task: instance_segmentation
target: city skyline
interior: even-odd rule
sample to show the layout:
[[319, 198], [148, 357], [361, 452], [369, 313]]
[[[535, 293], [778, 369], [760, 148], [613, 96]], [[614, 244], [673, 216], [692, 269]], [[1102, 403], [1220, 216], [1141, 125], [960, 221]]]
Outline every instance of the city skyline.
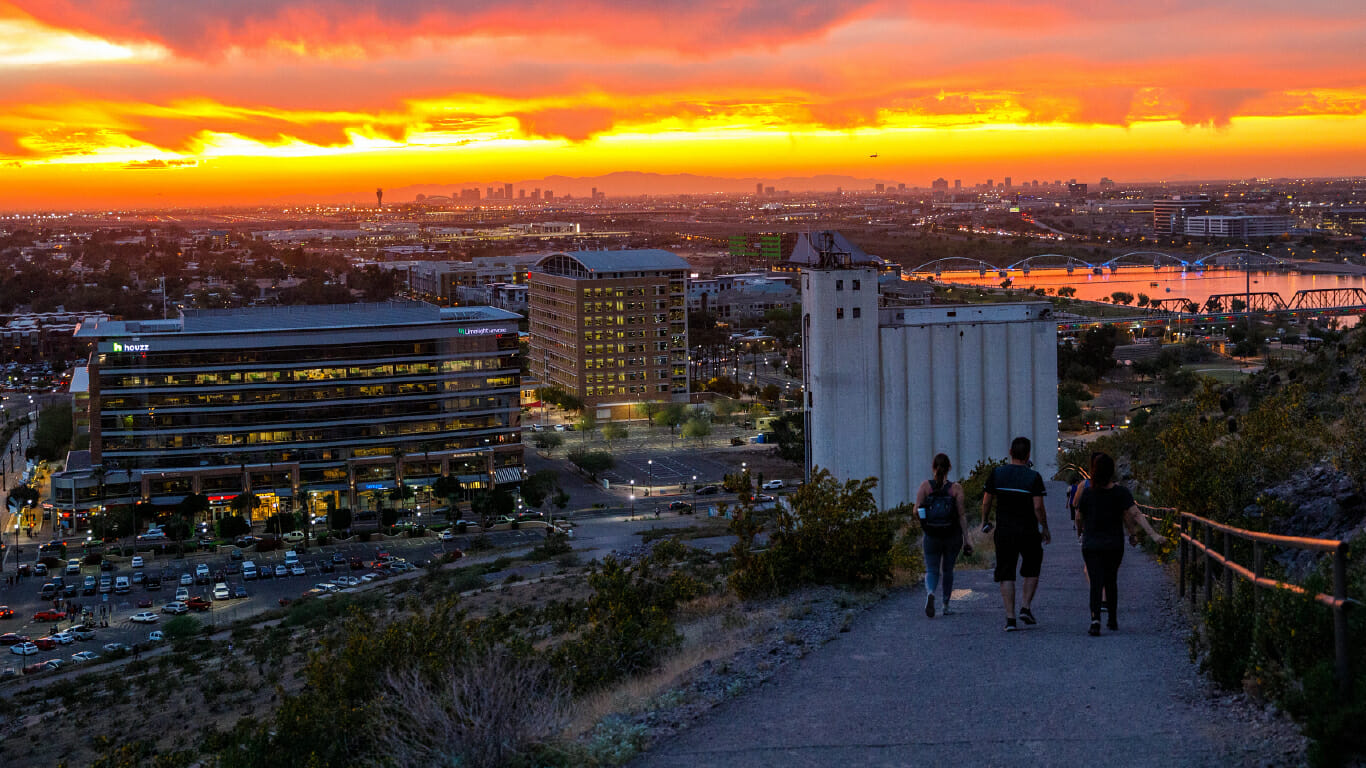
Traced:
[[350, 0], [286, 0], [186, 6], [155, 1], [0, 0], [0, 180], [0, 209], [253, 204], [304, 194], [372, 196], [372, 190], [451, 180], [486, 183], [551, 175], [596, 176], [624, 170], [756, 178], [840, 174], [927, 186], [934, 177], [1154, 181], [1222, 178], [1340, 176], [1366, 173], [1366, 78], [1355, 46], [1366, 26], [1366, 12], [1332, 3], [1151, 3], [1138, 12], [1117, 2], [1002, 5], [988, 0], [912, 10], [895, 3], [798, 0], [621, 9], [604, 2], [534, 3], [512, 10], [491, 2], [440, 3], [417, 0], [376, 5]]

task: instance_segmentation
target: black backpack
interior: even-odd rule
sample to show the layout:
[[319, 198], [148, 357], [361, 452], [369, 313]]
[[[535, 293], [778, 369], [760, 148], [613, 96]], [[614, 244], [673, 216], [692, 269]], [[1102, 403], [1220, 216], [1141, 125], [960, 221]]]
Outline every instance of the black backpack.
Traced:
[[922, 528], [927, 534], [946, 535], [953, 533], [956, 529], [957, 519], [957, 508], [956, 501], [950, 491], [953, 483], [946, 481], [937, 489], [931, 479], [931, 493], [925, 500], [925, 516], [922, 522]]

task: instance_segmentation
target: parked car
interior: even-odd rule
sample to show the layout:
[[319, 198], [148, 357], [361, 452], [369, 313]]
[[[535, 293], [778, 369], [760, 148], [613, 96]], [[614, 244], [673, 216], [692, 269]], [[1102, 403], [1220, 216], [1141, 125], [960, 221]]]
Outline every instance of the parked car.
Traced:
[[80, 585], [74, 582], [73, 583], [65, 585], [62, 590], [62, 594], [66, 597], [74, 597], [80, 595]]
[[190, 595], [188, 587], [178, 587], [175, 594], [175, 600], [179, 602], [183, 602], [188, 600]]
[[695, 491], [696, 495], [712, 495], [720, 492], [720, 487], [715, 485], [708, 485], [699, 488]]
[[306, 575], [306, 568], [300, 563], [296, 563], [289, 568], [290, 575], [295, 576], [301, 576]]
[[197, 596], [192, 596], [186, 603], [189, 609], [195, 611], [208, 611], [211, 607], [211, 602], [203, 597]]
[[322, 572], [329, 573], [335, 572], [336, 568], [335, 564], [330, 560], [324, 560], [319, 563], [319, 567]]
[[179, 578], [179, 585], [187, 587], [194, 584], [194, 577], [189, 573], [183, 573]]
[[238, 548], [246, 548], [256, 543], [258, 538], [250, 535], [244, 535], [237, 538], [235, 542]]
[[48, 567], [45, 563], [40, 562], [33, 564], [33, 571], [34, 575], [41, 576], [47, 575], [48, 571]]
[[44, 661], [43, 665], [47, 670], [52, 671], [58, 670], [65, 663], [64, 660], [58, 658], [55, 658]]
[[244, 584], [236, 584], [233, 589], [233, 597], [236, 599], [248, 598], [248, 592]]
[[114, 642], [103, 645], [102, 650], [110, 654], [122, 652], [131, 652], [132, 647], [124, 643]]
[[274, 576], [278, 578], [286, 578], [289, 574], [289, 570], [284, 564], [277, 564], [274, 568]]
[[293, 545], [302, 543], [306, 537], [302, 531], [290, 531], [280, 536], [281, 540], [285, 543]]
[[53, 609], [47, 609], [36, 612], [33, 616], [34, 621], [48, 622], [66, 620], [66, 613], [62, 611]]
[[117, 594], [127, 594], [131, 589], [131, 582], [128, 576], [119, 576], [115, 579], [114, 588], [114, 592]]
[[14, 644], [10, 646], [11, 652], [18, 655], [32, 655], [39, 652], [38, 646], [32, 642], [27, 641]]
[[0, 636], [0, 646], [12, 646], [16, 644], [29, 641], [29, 637], [25, 635], [20, 635], [16, 633], [6, 633]]
[[669, 510], [677, 512], [681, 514], [686, 514], [692, 512], [692, 506], [690, 503], [681, 501], [674, 501], [669, 504]]
[[92, 595], [96, 594], [98, 584], [97, 579], [93, 576], [86, 576], [83, 581], [82, 595]]
[[67, 631], [63, 631], [51, 635], [52, 639], [61, 645], [71, 645], [75, 640], [74, 635]]
[[132, 573], [131, 580], [132, 584], [137, 585], [145, 584], [146, 578], [146, 573], [140, 570]]
[[55, 639], [49, 636], [45, 636], [32, 641], [40, 650], [51, 650], [57, 647], [58, 643]]
[[163, 605], [162, 612], [173, 615], [180, 615], [188, 612], [189, 608], [183, 601], [174, 601]]
[[212, 596], [214, 601], [229, 599], [230, 595], [229, 589], [226, 583], [220, 582], [214, 586]]
[[162, 578], [160, 574], [153, 573], [148, 575], [145, 582], [145, 588], [151, 591], [160, 590], [162, 586]]
[[81, 560], [78, 558], [68, 559], [65, 569], [66, 574], [71, 575], [79, 574], [81, 569]]
[[103, 572], [111, 572], [115, 570], [115, 566], [113, 562], [107, 559], [101, 561], [100, 566], [100, 570]]
[[76, 640], [85, 641], [93, 640], [96, 636], [93, 628], [85, 625], [78, 625], [68, 630]]
[[100, 577], [98, 591], [102, 594], [106, 594], [111, 592], [113, 587], [113, 579], [106, 575]]
[[244, 560], [244, 555], [240, 546], [232, 548], [229, 555], [231, 561], [240, 561]]
[[144, 561], [143, 557], [139, 555], [136, 555], [132, 557], [130, 564], [132, 568], [140, 568], [144, 567]]
[[774, 490], [784, 488], [784, 481], [779, 479], [772, 479], [774, 480], [769, 480], [763, 483], [761, 487], [764, 490]]
[[195, 569], [195, 583], [202, 584], [208, 583], [210, 576], [210, 570], [206, 563], [199, 563]]
[[90, 651], [82, 651], [72, 655], [72, 661], [76, 663], [83, 663], [90, 662], [100, 659], [99, 655]]
[[15, 614], [14, 610], [6, 606], [0, 606], [0, 619], [6, 619], [13, 618]]
[[153, 623], [157, 622], [159, 618], [158, 614], [150, 611], [144, 611], [135, 614], [130, 617], [130, 621], [137, 623]]
[[152, 643], [159, 643], [164, 641], [164, 633], [160, 630], [154, 630], [148, 634], [148, 641]]
[[136, 605], [140, 608], [149, 608], [153, 606], [153, 601], [152, 597], [148, 596], [144, 596], [137, 600]]

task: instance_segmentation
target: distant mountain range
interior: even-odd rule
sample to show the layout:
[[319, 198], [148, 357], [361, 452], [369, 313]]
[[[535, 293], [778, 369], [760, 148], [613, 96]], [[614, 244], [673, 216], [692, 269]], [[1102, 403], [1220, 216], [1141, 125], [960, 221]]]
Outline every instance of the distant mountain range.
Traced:
[[[690, 174], [662, 174], [627, 171], [589, 177], [549, 176], [538, 179], [512, 181], [514, 197], [524, 188], [530, 193], [533, 189], [552, 190], [557, 199], [571, 194], [574, 198], [588, 198], [594, 188], [610, 197], [653, 195], [736, 193], [753, 193], [759, 183], [776, 191], [805, 192], [833, 192], [837, 190], [871, 190], [879, 183], [895, 186], [893, 181], [838, 175], [768, 178], [758, 177], [728, 178]], [[384, 189], [385, 203], [402, 203], [415, 201], [417, 195], [458, 197], [462, 189], [479, 188], [482, 200], [490, 187], [501, 188], [506, 182], [423, 183]], [[350, 193], [343, 193], [314, 197], [290, 195], [289, 202], [373, 202], [374, 194], [373, 189]]]

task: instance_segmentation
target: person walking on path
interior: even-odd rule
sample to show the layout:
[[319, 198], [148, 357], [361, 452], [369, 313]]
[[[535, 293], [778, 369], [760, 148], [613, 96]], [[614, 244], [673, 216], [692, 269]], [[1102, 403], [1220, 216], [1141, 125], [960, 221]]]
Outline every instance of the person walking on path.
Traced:
[[1141, 513], [1128, 490], [1114, 483], [1115, 465], [1113, 458], [1103, 452], [1092, 457], [1091, 483], [1081, 493], [1078, 505], [1080, 513], [1078, 523], [1082, 533], [1082, 550], [1090, 587], [1090, 626], [1088, 632], [1091, 636], [1100, 636], [1100, 616], [1103, 596], [1108, 618], [1107, 626], [1110, 631], [1117, 631], [1117, 575], [1124, 554], [1123, 547], [1126, 527], [1130, 533], [1130, 542], [1137, 544], [1137, 531], [1140, 527], [1157, 544], [1165, 543], [1165, 538], [1155, 532], [1145, 516]]
[[1015, 582], [1017, 565], [1023, 583], [1019, 619], [1030, 626], [1037, 623], [1032, 611], [1032, 602], [1037, 590], [1043, 555], [1042, 545], [1051, 542], [1044, 502], [1046, 492], [1042, 476], [1031, 468], [1029, 459], [1031, 448], [1030, 439], [1020, 436], [1012, 440], [1009, 463], [995, 468], [988, 478], [982, 503], [983, 533], [990, 532], [992, 507], [998, 507], [995, 528], [996, 565], [993, 578], [999, 585], [1006, 614], [1005, 632], [1017, 631]]
[[942, 583], [942, 613], [949, 616], [955, 564], [960, 550], [971, 555], [971, 543], [965, 544], [967, 526], [964, 494], [960, 485], [947, 479], [952, 463], [947, 455], [939, 452], [932, 461], [933, 478], [922, 482], [917, 492], [916, 504], [923, 534], [922, 541], [925, 564], [926, 616], [935, 617], [935, 589]]

